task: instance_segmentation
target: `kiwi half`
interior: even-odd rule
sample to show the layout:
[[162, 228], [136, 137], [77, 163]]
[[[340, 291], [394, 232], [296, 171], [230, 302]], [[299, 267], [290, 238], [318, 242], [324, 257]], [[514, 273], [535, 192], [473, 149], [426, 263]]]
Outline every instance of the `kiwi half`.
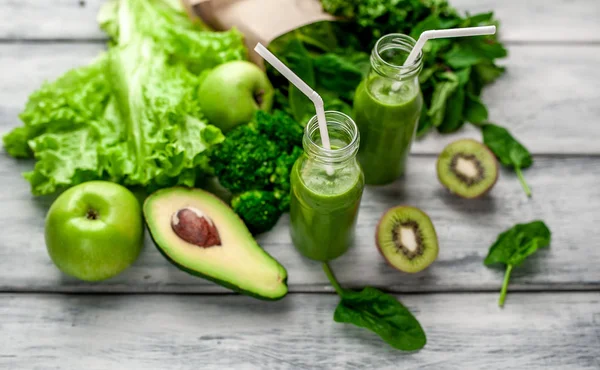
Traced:
[[406, 206], [399, 206], [389, 210], [382, 216], [377, 227], [376, 236], [376, 241], [379, 251], [391, 266], [403, 272], [414, 273], [421, 271], [430, 265], [438, 257], [438, 239], [433, 225], [427, 214], [417, 208]]
[[498, 163], [493, 153], [483, 144], [475, 140], [469, 139], [463, 139], [454, 142], [446, 146], [439, 156], [437, 163], [437, 173], [440, 182], [451, 192], [465, 198], [476, 198], [485, 194], [493, 187], [497, 180], [498, 174]]

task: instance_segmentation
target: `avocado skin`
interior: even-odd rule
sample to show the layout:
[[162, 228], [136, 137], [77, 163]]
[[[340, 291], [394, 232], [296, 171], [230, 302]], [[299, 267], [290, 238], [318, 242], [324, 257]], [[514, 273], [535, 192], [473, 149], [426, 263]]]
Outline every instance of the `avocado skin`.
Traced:
[[[249, 291], [241, 289], [238, 287], [228, 282], [214, 278], [196, 271], [187, 268], [179, 264], [168, 256], [159, 246], [151, 232], [150, 233], [151, 237], [156, 247], [163, 256], [172, 264], [182, 271], [192, 275], [198, 277], [208, 280], [225, 287], [233, 291], [249, 296], [266, 301], [277, 301], [283, 298], [287, 295], [287, 292], [283, 295], [279, 297], [265, 297]], [[282, 283], [287, 286], [287, 269], [286, 272], [286, 278]], [[269, 257], [273, 258], [269, 254]]]
[[[194, 270], [192, 270], [178, 263], [168, 256], [162, 249], [152, 233], [151, 229], [148, 224], [145, 213], [144, 214], [144, 220], [149, 233], [154, 244], [158, 250], [164, 257], [166, 259], [180, 270], [185, 272], [191, 275], [211, 281], [235, 292], [265, 301], [276, 301], [280, 300], [286, 296], [288, 292], [288, 290], [282, 295], [278, 297], [269, 297], [260, 295], [254, 292], [242, 289], [235, 285], [225, 281], [206, 275]], [[282, 265], [263, 249], [263, 252], [272, 260], [283, 268], [286, 273], [286, 277], [282, 282], [287, 288], [287, 277], [288, 279], [287, 269]], [[189, 189], [184, 187], [176, 187], [178, 188]], [[220, 201], [224, 203], [222, 200], [215, 196]], [[236, 217], [240, 217], [236, 215]]]

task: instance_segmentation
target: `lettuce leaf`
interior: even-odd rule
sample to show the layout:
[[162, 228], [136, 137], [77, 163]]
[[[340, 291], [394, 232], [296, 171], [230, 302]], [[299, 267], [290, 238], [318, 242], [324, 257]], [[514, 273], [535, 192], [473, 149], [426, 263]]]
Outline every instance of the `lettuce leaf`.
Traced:
[[113, 181], [129, 186], [143, 187], [149, 190], [174, 185], [193, 186], [197, 180], [210, 172], [206, 152], [211, 146], [225, 140], [219, 129], [207, 124], [199, 107], [197, 92], [204, 75], [212, 68], [228, 61], [245, 59], [247, 54], [241, 34], [235, 30], [217, 33], [207, 30], [205, 26], [192, 23], [174, 1], [165, 0], [123, 0], [107, 2], [98, 16], [101, 26], [111, 38], [109, 49], [89, 65], [71, 70], [53, 82], [44, 84], [31, 95], [20, 117], [24, 124], [3, 137], [5, 149], [11, 156], [36, 159], [35, 168], [23, 175], [31, 184], [32, 193], [37, 195], [48, 194], [82, 182], [97, 179]]

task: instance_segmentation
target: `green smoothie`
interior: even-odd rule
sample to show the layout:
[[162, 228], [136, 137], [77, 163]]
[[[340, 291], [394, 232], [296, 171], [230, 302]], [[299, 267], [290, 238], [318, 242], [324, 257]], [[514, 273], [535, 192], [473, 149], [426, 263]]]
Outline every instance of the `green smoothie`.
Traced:
[[334, 169], [331, 175], [321, 166], [313, 166], [309, 163], [304, 164], [299, 160], [292, 169], [291, 180], [292, 187], [290, 212], [291, 222], [291, 235], [295, 246], [303, 255], [314, 260], [325, 261], [335, 259], [347, 251], [353, 241], [354, 228], [364, 185], [364, 179], [361, 172], [349, 166]]
[[422, 110], [423, 100], [418, 79], [422, 66], [422, 54], [417, 55], [413, 63], [406, 65], [406, 59], [417, 41], [406, 35], [400, 34], [389, 34], [379, 38], [372, 51], [370, 60], [371, 66], [368, 74], [357, 88], [354, 100], [354, 118], [360, 132], [361, 142], [358, 159], [363, 168], [367, 184], [380, 185], [391, 183], [404, 173], [406, 163]]
[[303, 140], [304, 154], [298, 158], [291, 171], [290, 233], [296, 249], [305, 256], [313, 260], [324, 261], [332, 260], [344, 254], [353, 243], [355, 225], [364, 186], [364, 176], [356, 157], [360, 142], [359, 133], [356, 125], [350, 117], [340, 112], [327, 111], [325, 117], [332, 149], [323, 148], [317, 118], [313, 117], [306, 125]]
[[356, 91], [354, 103], [354, 117], [361, 136], [361, 144], [359, 149], [358, 158], [362, 166], [367, 184], [381, 185], [392, 182], [403, 174], [413, 138], [415, 134], [423, 103], [422, 96], [417, 84], [411, 81], [404, 83], [383, 77], [372, 76], [360, 84]]

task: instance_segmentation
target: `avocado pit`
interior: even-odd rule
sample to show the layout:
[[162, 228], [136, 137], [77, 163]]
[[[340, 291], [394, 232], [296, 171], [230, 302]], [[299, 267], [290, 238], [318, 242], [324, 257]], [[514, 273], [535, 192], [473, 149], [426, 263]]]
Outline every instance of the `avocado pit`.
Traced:
[[221, 241], [219, 233], [212, 220], [197, 208], [189, 207], [185, 207], [174, 213], [171, 218], [171, 226], [174, 232], [178, 237], [187, 242], [203, 248], [207, 248], [221, 245]]

